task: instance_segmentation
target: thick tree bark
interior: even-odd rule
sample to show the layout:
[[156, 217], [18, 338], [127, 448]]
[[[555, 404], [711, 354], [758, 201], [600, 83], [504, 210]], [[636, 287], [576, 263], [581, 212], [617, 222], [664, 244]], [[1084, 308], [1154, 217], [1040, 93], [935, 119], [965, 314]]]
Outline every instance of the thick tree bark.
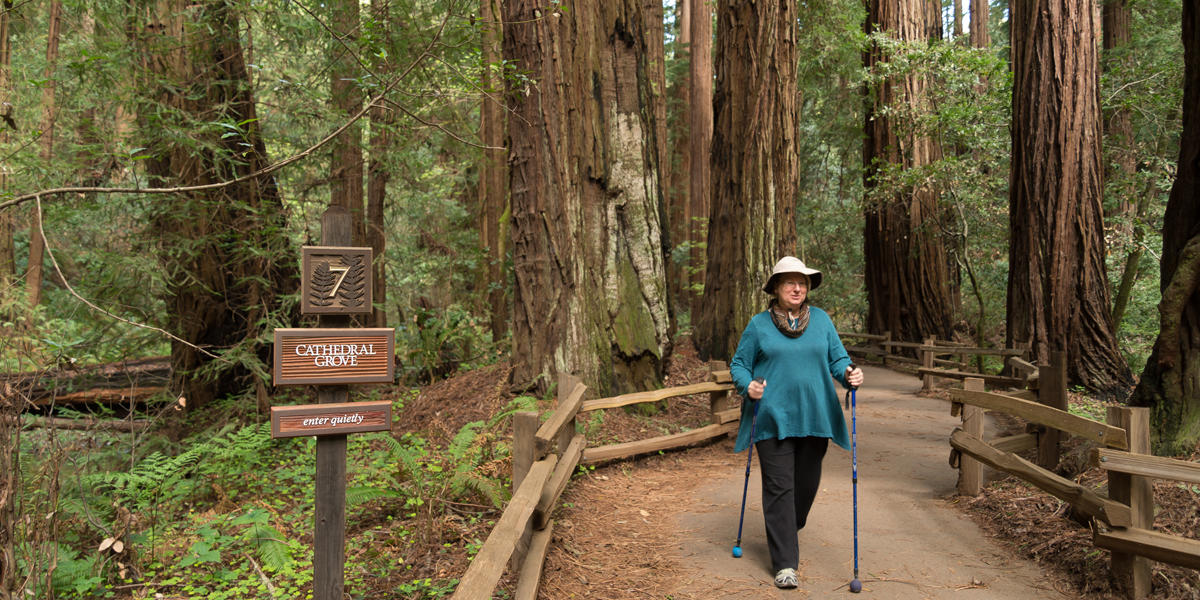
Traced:
[[[347, 120], [362, 109], [363, 94], [357, 83], [361, 72], [355, 57], [358, 35], [361, 28], [358, 0], [334, 0], [327, 5], [330, 11], [330, 26], [336, 37], [331, 43], [330, 54], [335, 57], [331, 69], [331, 108], [339, 121]], [[353, 221], [352, 242], [354, 246], [366, 245], [366, 224], [363, 193], [364, 169], [361, 126], [355, 122], [331, 143], [330, 184], [330, 205], [345, 207], [350, 213]]]
[[1165, 213], [1160, 282], [1162, 297], [1159, 309], [1161, 321], [1160, 332], [1154, 348], [1131, 399], [1132, 404], [1151, 407], [1155, 454], [1176, 455], [1192, 451], [1200, 439], [1200, 201], [1200, 115], [1200, 8], [1193, 2], [1184, 2], [1182, 32], [1185, 65], [1182, 132], [1177, 173]]
[[[868, 203], [865, 211], [864, 252], [869, 330], [875, 333], [890, 331], [898, 340], [919, 341], [932, 337], [951, 339], [955, 317], [955, 281], [944, 241], [943, 228], [952, 217], [939, 202], [940, 191], [926, 186], [917, 186]], [[890, 77], [868, 92], [864, 150], [864, 184], [868, 191], [882, 183], [879, 179], [886, 170], [920, 168], [942, 159], [942, 149], [936, 140], [890, 120], [883, 111], [897, 103], [905, 103], [915, 112], [922, 111], [928, 84], [920, 75]], [[928, 40], [936, 28], [927, 23], [930, 13], [927, 0], [872, 0], [869, 5], [867, 27], [906, 41]], [[874, 70], [880, 62], [891, 59], [874, 46], [864, 55], [865, 67]]]
[[1048, 360], [1052, 351], [1067, 351], [1069, 382], [1100, 393], [1125, 395], [1133, 379], [1116, 343], [1104, 257], [1100, 116], [1097, 44], [1098, 10], [1093, 0], [1020, 0], [1012, 2], [1014, 87], [1010, 200], [1010, 243], [1007, 312], [1007, 339], [1010, 345], [1030, 343], [1034, 360]]
[[[17, 127], [14, 113], [13, 92], [13, 85], [11, 77], [11, 54], [10, 23], [14, 9], [12, 0], [1, 0], [0, 5], [0, 145], [6, 147]], [[13, 234], [15, 220], [13, 210], [0, 211], [0, 289], [8, 289], [14, 279], [16, 270]], [[8, 177], [6, 169], [0, 167], [0, 193], [8, 192]]]
[[[172, 389], [183, 392], [193, 410], [222, 395], [243, 392], [254, 377], [248, 370], [211, 359], [205, 352], [217, 353], [240, 343], [266, 364], [271, 346], [254, 342], [263, 334], [261, 321], [267, 312], [280, 309], [277, 295], [297, 288], [295, 261], [296, 253], [285, 233], [285, 217], [274, 179], [268, 175], [210, 192], [190, 194], [148, 202], [152, 231], [159, 243], [167, 290], [166, 303], [168, 329], [188, 343], [172, 342]], [[229, 0], [173, 1], [158, 5], [163, 12], [146, 14], [136, 41], [150, 95], [139, 111], [150, 185], [187, 186], [227, 181], [263, 168], [268, 164], [240, 39], [239, 18]], [[224, 136], [228, 129], [195, 133], [195, 124], [221, 122], [240, 128], [238, 135]], [[182, 142], [183, 132], [196, 136], [194, 144]], [[172, 116], [150, 122], [150, 114]]]
[[[48, 24], [45, 77], [45, 83], [42, 89], [41, 148], [40, 158], [48, 165], [53, 156], [54, 136], [57, 112], [56, 107], [56, 69], [58, 54], [61, 2], [51, 0]], [[30, 244], [25, 280], [28, 304], [31, 310], [40, 303], [42, 293], [45, 240], [42, 235], [41, 222], [36, 207], [31, 213], [30, 230], [29, 234]]]
[[533, 81], [519, 87], [509, 80], [508, 96], [516, 116], [510, 120], [510, 166], [514, 274], [513, 379], [516, 386], [547, 386], [561, 372], [575, 373], [602, 395], [659, 386], [663, 362], [670, 350], [660, 214], [662, 202], [653, 100], [649, 78], [643, 1], [577, 2], [547, 19], [541, 12], [555, 9], [535, 0], [518, 0], [504, 3], [504, 56]]
[[[711, 157], [713, 130], [712, 0], [688, 0], [690, 8], [689, 85], [688, 195], [684, 217], [686, 221], [691, 248], [689, 260], [691, 282], [703, 285], [706, 275], [706, 254], [703, 245], [706, 241], [711, 195]], [[690, 313], [692, 324], [697, 321], [704, 300], [702, 295], [692, 292], [688, 295], [691, 300]]]
[[977, 48], [986, 48], [991, 45], [990, 32], [988, 27], [989, 23], [989, 5], [988, 0], [970, 0], [969, 42], [972, 47]]
[[796, 138], [798, 134], [797, 83], [797, 11], [793, 2], [754, 2], [750, 0], [721, 0], [718, 4], [716, 87], [714, 99], [714, 135], [711, 154], [712, 198], [707, 239], [707, 265], [703, 302], [695, 327], [697, 348], [702, 358], [727, 360], [732, 356], [744, 326], [753, 315], [765, 308], [768, 297], [760, 290], [773, 264], [783, 255], [794, 252], [796, 225], [794, 212], [797, 172]]
[[505, 265], [508, 248], [509, 213], [506, 164], [504, 107], [502, 103], [503, 83], [496, 68], [501, 58], [501, 45], [500, 0], [480, 0], [481, 9], [482, 85], [485, 91], [481, 98], [481, 122], [480, 141], [489, 148], [483, 151], [479, 182], [479, 219], [480, 245], [485, 248], [487, 258], [481, 278], [487, 291], [486, 300], [492, 339], [498, 341], [507, 336], [510, 313], [507, 296], [508, 280]]

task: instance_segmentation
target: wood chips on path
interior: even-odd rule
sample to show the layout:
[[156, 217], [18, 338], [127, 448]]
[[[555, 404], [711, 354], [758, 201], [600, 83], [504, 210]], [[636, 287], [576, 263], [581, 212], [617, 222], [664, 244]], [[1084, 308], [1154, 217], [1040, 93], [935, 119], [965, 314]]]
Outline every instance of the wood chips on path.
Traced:
[[745, 473], [746, 453], [733, 454], [731, 440], [696, 449], [606, 466], [576, 477], [557, 512], [552, 549], [547, 561], [539, 597], [551, 600], [586, 598], [599, 600], [749, 598], [1024, 599], [1060, 599], [1072, 596], [1055, 590], [1053, 579], [1031, 562], [1019, 558], [989, 538], [960, 511], [951, 506], [957, 474], [948, 464], [948, 435], [960, 423], [944, 401], [914, 396], [920, 385], [915, 377], [867, 366], [865, 387], [858, 391], [859, 553], [863, 593], [852, 595], [846, 587], [853, 577], [851, 455], [832, 443], [825, 459], [822, 484], [807, 527], [799, 533], [801, 552], [798, 590], [778, 590], [773, 587], [761, 510], [757, 458], [752, 468], [740, 559], [732, 558]]

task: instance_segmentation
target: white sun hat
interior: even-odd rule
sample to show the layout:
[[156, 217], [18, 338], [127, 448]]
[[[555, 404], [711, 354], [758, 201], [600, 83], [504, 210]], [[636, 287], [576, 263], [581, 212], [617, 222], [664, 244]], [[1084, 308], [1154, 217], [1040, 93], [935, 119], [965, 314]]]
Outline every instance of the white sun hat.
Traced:
[[810, 279], [809, 291], [814, 290], [819, 287], [822, 280], [822, 273], [818, 270], [807, 267], [804, 262], [795, 257], [789, 256], [785, 256], [778, 261], [775, 265], [770, 276], [763, 287], [763, 291], [767, 293], [774, 293], [774, 289], [776, 277], [783, 274], [792, 273], [798, 273], [806, 275]]

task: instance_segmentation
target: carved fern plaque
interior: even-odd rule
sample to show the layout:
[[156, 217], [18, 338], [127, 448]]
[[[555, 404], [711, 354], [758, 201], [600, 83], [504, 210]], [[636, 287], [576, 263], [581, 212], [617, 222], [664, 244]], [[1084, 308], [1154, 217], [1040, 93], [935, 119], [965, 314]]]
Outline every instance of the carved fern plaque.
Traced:
[[363, 314], [372, 312], [372, 248], [312, 246], [302, 247], [302, 271], [301, 314]]

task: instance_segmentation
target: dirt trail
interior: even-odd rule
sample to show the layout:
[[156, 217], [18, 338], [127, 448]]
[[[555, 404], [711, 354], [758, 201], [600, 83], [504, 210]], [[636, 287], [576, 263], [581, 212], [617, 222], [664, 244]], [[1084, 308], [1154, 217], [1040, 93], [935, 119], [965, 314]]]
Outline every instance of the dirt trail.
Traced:
[[[846, 588], [853, 575], [851, 454], [831, 444], [825, 461], [822, 486], [806, 528], [798, 534], [801, 546], [800, 589], [779, 591], [773, 587], [761, 513], [757, 459], [752, 469], [740, 560], [731, 558], [745, 474], [745, 453], [733, 454], [731, 441], [637, 466], [610, 467], [578, 481], [578, 500], [590, 509], [567, 511], [561, 524], [565, 550], [552, 558], [541, 598], [799, 598], [868, 597], [892, 599], [1058, 599], [1070, 597], [1056, 591], [1043, 571], [990, 540], [963, 513], [950, 506], [957, 473], [948, 466], [948, 435], [959, 422], [944, 401], [914, 396], [920, 385], [915, 377], [866, 366], [866, 386], [858, 392], [859, 561], [863, 592], [856, 597]], [[622, 551], [605, 555], [603, 548], [616, 545]], [[653, 531], [635, 528], [657, 524]]]

